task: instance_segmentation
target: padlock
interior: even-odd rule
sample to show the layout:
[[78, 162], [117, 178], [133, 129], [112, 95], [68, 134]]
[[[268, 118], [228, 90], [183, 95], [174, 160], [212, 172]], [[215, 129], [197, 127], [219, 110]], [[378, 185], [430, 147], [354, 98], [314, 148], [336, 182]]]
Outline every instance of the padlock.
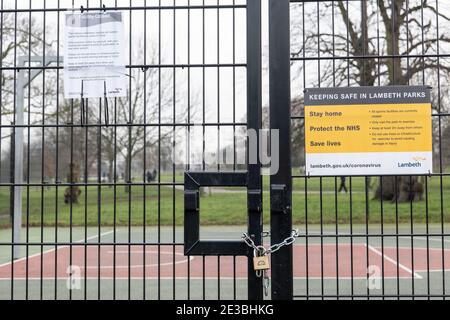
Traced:
[[262, 255], [264, 256], [256, 256], [253, 258], [254, 268], [256, 271], [261, 270], [268, 270], [270, 267], [269, 257], [266, 255]]

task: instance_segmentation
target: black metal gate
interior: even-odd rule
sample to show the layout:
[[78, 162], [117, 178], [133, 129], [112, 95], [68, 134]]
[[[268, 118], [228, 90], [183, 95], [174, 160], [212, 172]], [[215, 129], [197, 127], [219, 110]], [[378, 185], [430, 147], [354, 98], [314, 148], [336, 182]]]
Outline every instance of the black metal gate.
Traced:
[[[143, 0], [138, 2], [114, 0], [83, 0], [33, 1], [1, 0], [0, 11], [0, 103], [0, 299], [264, 299], [266, 279], [253, 270], [254, 249], [241, 239], [244, 232], [255, 246], [262, 245], [266, 236], [277, 251], [270, 255], [270, 299], [384, 299], [447, 298], [449, 285], [448, 210], [446, 199], [450, 189], [448, 179], [450, 126], [448, 121], [449, 21], [447, 1], [401, 0], [309, 1], [271, 0]], [[427, 176], [396, 176], [308, 177], [305, 173], [303, 90], [308, 87], [378, 86], [403, 84], [432, 86], [434, 173]], [[104, 12], [122, 10], [126, 18], [128, 98], [65, 100], [62, 93], [64, 12]], [[258, 154], [264, 143], [259, 133], [263, 127], [279, 131], [279, 168], [269, 177], [262, 176], [262, 161], [252, 162], [251, 149]], [[408, 193], [415, 184], [423, 200], [398, 198], [399, 189]], [[268, 107], [264, 102], [263, 80], [270, 79]], [[263, 54], [268, 36], [268, 55]], [[254, 138], [252, 146], [249, 132], [256, 132]], [[262, 31], [266, 21], [269, 35]], [[268, 60], [268, 71], [261, 67]]]
[[[234, 210], [243, 212], [227, 225], [246, 223], [248, 197], [248, 231], [252, 234], [262, 234], [262, 183], [259, 164], [208, 162], [206, 156], [216, 157], [231, 146], [235, 155], [246, 152], [245, 145], [238, 148], [237, 133], [261, 128], [261, 1], [156, 0], [130, 1], [45, 1], [41, 3], [1, 0], [1, 69], [1, 174], [0, 299], [262, 299], [262, 280], [242, 266], [250, 250], [240, 241], [241, 233], [231, 228], [227, 237], [238, 240], [230, 245], [224, 242], [196, 243], [200, 230], [192, 230], [197, 237], [185, 236], [192, 247], [183, 246], [183, 207], [195, 209], [203, 190], [196, 184], [197, 195], [187, 183], [185, 207], [183, 203], [184, 171], [202, 171], [200, 175], [186, 174], [202, 186], [245, 187], [248, 191], [242, 197], [240, 190], [209, 192], [211, 198], [219, 197], [219, 209], [209, 197], [205, 200], [211, 207], [208, 224], [227, 218], [221, 205], [236, 197], [244, 199], [235, 203]], [[128, 45], [127, 56], [128, 98], [65, 100], [62, 94], [63, 62], [64, 13], [110, 12], [117, 10], [123, 12]], [[200, 162], [185, 161], [185, 154], [197, 152]], [[208, 237], [221, 232], [220, 227], [205, 228]], [[194, 137], [201, 139], [200, 146], [194, 151]], [[186, 257], [183, 253], [198, 253], [201, 257]], [[215, 172], [231, 172], [224, 179]], [[187, 218], [186, 228], [197, 226]]]
[[[282, 184], [289, 193], [283, 212], [288, 213], [292, 198], [292, 218], [301, 230], [292, 254], [291, 248], [286, 248], [281, 258], [275, 255], [271, 258], [282, 263], [281, 270], [274, 269], [272, 280], [273, 294], [278, 289], [282, 298], [311, 299], [445, 299], [448, 295], [448, 241], [447, 236], [448, 206], [446, 202], [448, 171], [448, 112], [446, 75], [448, 71], [449, 38], [445, 31], [448, 20], [448, 5], [443, 1], [382, 1], [283, 1], [269, 1], [270, 37], [271, 128], [280, 128], [280, 141], [291, 141], [292, 151], [286, 146], [281, 145], [280, 173], [271, 179], [272, 191], [272, 233], [281, 236], [272, 242], [277, 242], [288, 236], [291, 228], [290, 214], [280, 215], [274, 208], [273, 186]], [[432, 110], [434, 173], [424, 176], [394, 176], [308, 177], [302, 169], [304, 162], [304, 136], [303, 89], [310, 87], [384, 86], [382, 85], [426, 85], [432, 88]], [[412, 194], [416, 192], [420, 194], [417, 198]], [[417, 182], [418, 189], [412, 189]]]

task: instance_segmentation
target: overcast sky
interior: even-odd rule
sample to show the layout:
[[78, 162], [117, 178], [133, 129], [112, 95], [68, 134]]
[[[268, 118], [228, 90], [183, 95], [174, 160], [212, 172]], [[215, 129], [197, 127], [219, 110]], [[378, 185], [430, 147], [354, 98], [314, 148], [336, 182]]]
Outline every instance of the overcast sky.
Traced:
[[[204, 16], [205, 26], [203, 30], [203, 10], [196, 9], [186, 10], [182, 9], [172, 10], [146, 10], [147, 18], [144, 22], [144, 10], [124, 10], [125, 22], [126, 47], [127, 57], [130, 48], [133, 50], [131, 64], [151, 63], [154, 59], [158, 63], [157, 52], [161, 43], [161, 64], [217, 64], [229, 64], [234, 63], [246, 63], [246, 9], [219, 9], [219, 20], [216, 9], [207, 9]], [[235, 85], [233, 91], [233, 68], [221, 68], [219, 75], [216, 68], [205, 68], [205, 78], [203, 82], [202, 68], [191, 68], [190, 73], [191, 96], [197, 96], [196, 105], [191, 101], [192, 118], [190, 122], [202, 123], [202, 107], [204, 103], [206, 111], [206, 122], [233, 122], [233, 104], [235, 104], [236, 122], [244, 121], [246, 114], [246, 79], [245, 68], [235, 68]], [[119, 6], [158, 6], [161, 1], [161, 6], [216, 5], [246, 4], [245, 0], [96, 0], [73, 1], [69, 0], [22, 0], [18, 1], [2, 0], [4, 9], [13, 8], [17, 4], [18, 8], [26, 9], [30, 6], [36, 9], [57, 7], [78, 9], [82, 6], [97, 7], [104, 3], [107, 7]], [[268, 73], [268, 19], [267, 0], [262, 0], [263, 70], [263, 105], [267, 105], [269, 92]], [[177, 112], [183, 113], [188, 107], [187, 93], [188, 73], [186, 69], [176, 69], [176, 93], [179, 97], [176, 108]], [[53, 47], [46, 54], [55, 54], [57, 42], [57, 12], [46, 12], [46, 42], [53, 42]], [[321, 23], [321, 31], [330, 27], [330, 19], [318, 22], [313, 14], [317, 4], [306, 3], [306, 28], [317, 28], [317, 23]], [[317, 60], [306, 63], [306, 86], [310, 86], [317, 82]], [[301, 96], [303, 91], [303, 77], [297, 77], [292, 83], [292, 97]], [[60, 52], [62, 55], [64, 34], [63, 13], [59, 13], [60, 17]], [[440, 12], [450, 12], [449, 1], [439, 0]], [[44, 14], [38, 11], [31, 16], [42, 23]], [[293, 4], [292, 16], [298, 15], [301, 4]], [[142, 51], [145, 42], [147, 50], [147, 59], [135, 53]], [[441, 19], [441, 32], [448, 31], [447, 22]], [[222, 136], [223, 141], [230, 141], [231, 136], [229, 131]], [[350, 6], [356, 6], [353, 10], [359, 10], [357, 2], [350, 2]], [[28, 13], [19, 13], [20, 17], [28, 17]], [[235, 20], [235, 34], [233, 34], [233, 15]], [[205, 46], [203, 46], [203, 31], [205, 37]], [[411, 6], [418, 1], [410, 0]], [[337, 24], [337, 28], [342, 30], [342, 25]], [[144, 41], [144, 30], [146, 30], [146, 41]], [[163, 72], [173, 72], [167, 69]], [[205, 102], [202, 98], [204, 92]], [[293, 69], [295, 73], [299, 69]], [[132, 18], [130, 23], [130, 13]]]
[[[162, 65], [183, 64], [246, 64], [246, 8], [236, 9], [204, 9], [204, 29], [203, 25], [203, 9], [148, 10], [144, 19], [144, 10], [124, 10], [127, 64], [159, 64], [158, 51], [161, 44], [161, 54], [160, 61]], [[206, 111], [205, 118], [207, 122], [244, 122], [246, 117], [246, 70], [242, 67], [234, 68], [235, 80], [233, 86], [233, 68], [221, 68], [219, 74], [217, 68], [205, 68], [204, 82], [202, 68], [191, 68], [190, 73], [191, 99], [191, 123], [201, 123], [203, 116], [202, 109], [204, 104]], [[103, 4], [109, 7], [130, 6], [130, 1], [118, 0], [89, 1], [55, 0], [33, 0], [30, 5], [32, 9], [53, 8], [65, 8], [72, 8], [79, 10], [81, 6], [97, 7]], [[176, 111], [182, 115], [188, 107], [187, 92], [188, 74], [187, 69], [176, 69], [176, 88], [177, 100]], [[45, 16], [46, 43], [53, 42], [53, 47], [45, 52], [47, 56], [56, 54], [58, 41], [57, 24], [58, 12], [47, 12]], [[206, 5], [217, 5], [217, 0], [161, 0], [161, 6], [167, 6]], [[64, 51], [64, 12], [59, 14], [60, 21], [59, 42], [60, 56]], [[132, 6], [159, 6], [159, 0], [132, 0]], [[221, 135], [221, 145], [232, 142], [232, 130], [224, 129]], [[265, 87], [263, 105], [268, 104], [268, 81], [267, 72], [264, 72], [263, 84]], [[263, 29], [267, 29], [267, 0], [262, 0]], [[245, 4], [245, 0], [220, 0], [220, 5]], [[38, 11], [32, 13], [32, 18], [37, 20], [42, 27], [44, 12]], [[216, 134], [209, 134], [209, 145], [214, 151], [217, 141]], [[30, 6], [29, 1], [17, 1], [17, 8], [27, 10]], [[3, 0], [4, 9], [15, 8], [15, 1]], [[267, 50], [267, 31], [263, 31], [263, 50]], [[28, 19], [29, 12], [18, 13], [18, 17]], [[267, 70], [267, 53], [264, 53], [264, 70]], [[146, 45], [147, 57], [139, 54]], [[173, 69], [163, 69], [163, 72], [173, 73]], [[130, 46], [132, 51], [132, 61], [129, 56]], [[235, 109], [235, 119], [233, 119], [233, 104]], [[51, 72], [47, 72], [47, 77], [51, 76]], [[233, 18], [235, 32], [233, 35]], [[40, 81], [41, 77], [34, 80]], [[203, 103], [203, 93], [205, 98]]]

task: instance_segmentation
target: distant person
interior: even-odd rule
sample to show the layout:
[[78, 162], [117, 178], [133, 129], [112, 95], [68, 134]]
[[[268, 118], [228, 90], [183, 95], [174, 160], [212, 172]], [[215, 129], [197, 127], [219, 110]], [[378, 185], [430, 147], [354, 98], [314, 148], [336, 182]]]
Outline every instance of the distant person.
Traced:
[[157, 171], [154, 169], [152, 172], [148, 171], [146, 173], [146, 177], [147, 183], [150, 183], [156, 180], [157, 176]]
[[344, 190], [346, 194], [348, 191], [346, 185], [346, 177], [342, 177], [344, 176], [340, 177], [340, 182], [341, 180], [340, 185], [338, 193], [339, 191], [339, 193], [343, 190]]

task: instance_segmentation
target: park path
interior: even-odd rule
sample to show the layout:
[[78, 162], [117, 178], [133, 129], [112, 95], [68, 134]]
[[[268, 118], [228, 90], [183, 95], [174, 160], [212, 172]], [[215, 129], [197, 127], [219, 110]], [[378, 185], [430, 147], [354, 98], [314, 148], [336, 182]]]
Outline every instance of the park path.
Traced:
[[[247, 192], [247, 191], [240, 189], [230, 189], [218, 188], [214, 187], [216, 188], [209, 188], [208, 192], [211, 194], [243, 194]], [[309, 190], [308, 189], [307, 194], [320, 194], [321, 192], [319, 191], [313, 190]], [[179, 185], [178, 185], [174, 187], [176, 188], [175, 189], [180, 191], [184, 191], [184, 187]], [[326, 190], [322, 191], [322, 194], [333, 194], [336, 192], [332, 191], [331, 191]], [[293, 190], [294, 195], [295, 194], [305, 194], [305, 192], [303, 191], [299, 191]], [[361, 191], [352, 191], [352, 194], [359, 194], [364, 193]]]

